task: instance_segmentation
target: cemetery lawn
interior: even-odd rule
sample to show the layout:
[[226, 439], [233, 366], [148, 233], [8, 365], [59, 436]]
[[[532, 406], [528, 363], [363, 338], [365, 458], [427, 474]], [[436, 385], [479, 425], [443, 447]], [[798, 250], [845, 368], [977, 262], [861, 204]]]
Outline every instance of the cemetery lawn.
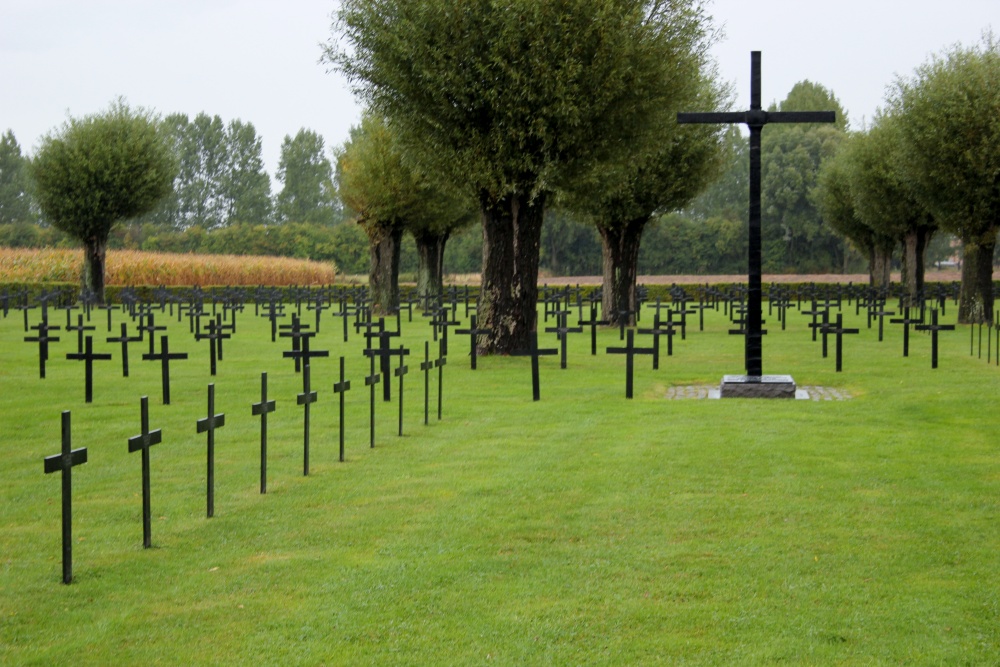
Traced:
[[[368, 444], [368, 362], [357, 334], [343, 344], [341, 323], [324, 312], [321, 332], [310, 347], [331, 352], [312, 363], [311, 474], [303, 477], [301, 378], [281, 355], [289, 341], [270, 342], [268, 321], [254, 317], [252, 304], [241, 316], [214, 379], [209, 376], [208, 342], [196, 342], [176, 317], [157, 316], [157, 324], [169, 323], [170, 349], [191, 357], [171, 364], [172, 405], [161, 405], [159, 364], [140, 361], [148, 341], [130, 346], [131, 378], [121, 378], [120, 344], [109, 343], [104, 313], [94, 314], [95, 349], [115, 356], [95, 363], [94, 403], [84, 404], [83, 363], [64, 359], [76, 347], [75, 334], [58, 331], [44, 381], [38, 378], [38, 345], [24, 342], [20, 312], [0, 321], [0, 665], [263, 664], [285, 665], [484, 664], [988, 664], [1000, 654], [1000, 370], [985, 357], [969, 356], [969, 327], [941, 334], [940, 368], [931, 371], [929, 335], [911, 333], [910, 358], [902, 358], [902, 329], [887, 323], [884, 342], [845, 306], [845, 325], [863, 329], [844, 340], [844, 373], [834, 373], [834, 340], [825, 360], [800, 314], [791, 311], [786, 332], [765, 311], [764, 370], [851, 394], [845, 401], [666, 400], [670, 387], [716, 385], [723, 374], [742, 372], [742, 344], [721, 312], [707, 311], [705, 333], [694, 325], [654, 372], [648, 356], [636, 359], [635, 400], [624, 399], [625, 359], [602, 352], [619, 344], [617, 330], [600, 331], [599, 355], [591, 358], [589, 333], [571, 336], [567, 371], [555, 356], [541, 359], [541, 402], [533, 403], [528, 358], [480, 358], [478, 371], [469, 370], [469, 338], [450, 334], [442, 421], [436, 419], [437, 372], [431, 374], [430, 425], [423, 424], [423, 347], [431, 332], [419, 314], [402, 328], [407, 348], [404, 437], [397, 437], [396, 378], [391, 403], [377, 402], [376, 448]], [[73, 584], [61, 585], [60, 475], [43, 475], [42, 458], [60, 451], [60, 411], [72, 410], [73, 448], [87, 447], [90, 461], [73, 469]], [[139, 399], [149, 395], [151, 429], [162, 429], [163, 442], [151, 448], [152, 549], [142, 549], [140, 454], [128, 454], [126, 440], [139, 432]], [[226, 425], [216, 432], [215, 518], [205, 518], [206, 435], [196, 433], [195, 421], [206, 416], [206, 385], [213, 380]], [[268, 493], [259, 494], [259, 419], [250, 415], [265, 370], [278, 409], [269, 416]], [[347, 357], [346, 463], [338, 463], [336, 382], [340, 354]], [[558, 347], [553, 334], [541, 334], [541, 346]]]

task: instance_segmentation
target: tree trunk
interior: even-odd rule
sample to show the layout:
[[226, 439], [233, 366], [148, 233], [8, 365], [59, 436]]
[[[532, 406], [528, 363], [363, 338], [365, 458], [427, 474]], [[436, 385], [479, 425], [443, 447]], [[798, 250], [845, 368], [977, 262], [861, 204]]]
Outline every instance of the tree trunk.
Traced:
[[422, 234], [414, 237], [418, 254], [417, 291], [422, 303], [427, 303], [426, 297], [441, 294], [443, 287], [443, 260], [445, 247], [449, 234]]
[[85, 240], [84, 251], [84, 262], [83, 285], [85, 290], [89, 289], [94, 295], [98, 305], [105, 305], [105, 276], [107, 239], [100, 240], [94, 237]]
[[903, 262], [902, 281], [909, 305], [917, 307], [924, 288], [925, 262], [926, 248], [936, 228], [925, 226], [917, 226], [909, 229], [903, 239]]
[[403, 230], [402, 225], [386, 225], [372, 224], [365, 227], [369, 237], [370, 255], [369, 286], [372, 314], [384, 316], [395, 314], [399, 307], [399, 293], [398, 280], [400, 257], [400, 249]]
[[886, 248], [873, 245], [870, 255], [870, 284], [874, 287], [880, 289], [888, 289], [891, 282], [891, 267], [893, 248]]
[[962, 274], [958, 321], [962, 323], [991, 323], [993, 312], [993, 256], [995, 248], [997, 231], [994, 226], [985, 234], [974, 239], [963, 238]]
[[602, 242], [603, 277], [602, 282], [602, 317], [613, 326], [619, 326], [623, 321], [627, 326], [635, 323], [637, 266], [642, 233], [648, 217], [629, 221], [624, 224], [598, 228]]
[[546, 195], [508, 194], [497, 200], [484, 192], [480, 196], [483, 227], [483, 266], [478, 306], [479, 326], [490, 329], [493, 333], [480, 339], [480, 351], [485, 354], [497, 353], [506, 354], [527, 349], [530, 344], [530, 333], [535, 329], [537, 313], [537, 287], [540, 241]]

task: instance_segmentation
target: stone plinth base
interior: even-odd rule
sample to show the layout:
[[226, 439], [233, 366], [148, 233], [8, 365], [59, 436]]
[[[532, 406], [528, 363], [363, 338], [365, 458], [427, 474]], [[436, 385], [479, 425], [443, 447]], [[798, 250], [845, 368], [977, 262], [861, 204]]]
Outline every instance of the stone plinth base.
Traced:
[[788, 375], [769, 375], [757, 376], [735, 375], [725, 375], [720, 386], [720, 398], [779, 398], [796, 399], [796, 385], [792, 377]]

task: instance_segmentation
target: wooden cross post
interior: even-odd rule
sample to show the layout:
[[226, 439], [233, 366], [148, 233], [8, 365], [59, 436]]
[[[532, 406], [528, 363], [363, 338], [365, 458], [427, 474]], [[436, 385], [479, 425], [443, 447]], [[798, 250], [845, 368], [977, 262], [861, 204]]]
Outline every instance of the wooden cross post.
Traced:
[[47, 474], [59, 471], [62, 473], [62, 555], [63, 584], [69, 584], [72, 580], [72, 485], [72, 467], [87, 462], [87, 448], [71, 450], [71, 428], [70, 411], [62, 411], [62, 432], [61, 453], [44, 458], [44, 472]]
[[214, 438], [215, 430], [225, 425], [225, 414], [215, 414], [215, 384], [211, 382], [208, 386], [208, 416], [196, 421], [196, 433], [207, 432], [207, 517], [211, 519], [214, 515]]
[[151, 538], [150, 476], [149, 447], [162, 442], [161, 430], [149, 431], [148, 396], [141, 396], [141, 434], [128, 439], [128, 449], [130, 453], [137, 451], [142, 451], [142, 485], [143, 507], [143, 548], [148, 548], [152, 547]]
[[260, 458], [261, 462], [260, 479], [260, 494], [266, 494], [267, 465], [267, 414], [276, 410], [276, 404], [274, 400], [268, 400], [267, 395], [267, 373], [262, 371], [261, 378], [261, 399], [259, 403], [252, 404], [252, 416], [261, 416], [261, 437]]
[[340, 358], [340, 381], [333, 385], [333, 389], [334, 393], [339, 394], [339, 458], [340, 462], [344, 462], [345, 458], [344, 419], [345, 397], [345, 393], [351, 389], [350, 381], [345, 380], [345, 360], [342, 355]]
[[751, 105], [749, 111], [741, 112], [706, 113], [678, 113], [678, 123], [719, 124], [739, 123], [748, 125], [750, 132], [749, 146], [750, 160], [749, 191], [749, 256], [746, 335], [745, 340], [745, 363], [747, 375], [753, 377], [762, 377], [762, 344], [761, 227], [761, 131], [766, 124], [777, 123], [835, 123], [835, 113], [831, 111], [809, 112], [768, 112], [761, 108], [761, 53], [754, 50], [751, 54]]

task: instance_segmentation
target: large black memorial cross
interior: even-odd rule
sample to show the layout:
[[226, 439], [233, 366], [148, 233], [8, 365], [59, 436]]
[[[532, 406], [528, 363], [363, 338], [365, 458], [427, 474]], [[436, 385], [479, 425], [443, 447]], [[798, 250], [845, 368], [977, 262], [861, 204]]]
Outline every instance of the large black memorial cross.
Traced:
[[761, 254], [761, 132], [765, 124], [778, 123], [835, 123], [835, 113], [831, 111], [805, 112], [768, 112], [761, 108], [761, 53], [754, 50], [751, 54], [751, 106], [749, 111], [712, 113], [678, 113], [678, 122], [704, 124], [740, 123], [748, 125], [750, 132], [749, 146], [750, 160], [749, 185], [749, 258], [745, 350], [745, 362], [747, 375], [754, 379], [762, 376], [762, 340], [761, 323], [762, 317]]
[[151, 537], [150, 472], [149, 447], [162, 442], [162, 434], [160, 429], [149, 431], [148, 402], [148, 396], [141, 396], [141, 433], [128, 439], [128, 452], [142, 451], [142, 457], [143, 539], [143, 548], [152, 548]]

